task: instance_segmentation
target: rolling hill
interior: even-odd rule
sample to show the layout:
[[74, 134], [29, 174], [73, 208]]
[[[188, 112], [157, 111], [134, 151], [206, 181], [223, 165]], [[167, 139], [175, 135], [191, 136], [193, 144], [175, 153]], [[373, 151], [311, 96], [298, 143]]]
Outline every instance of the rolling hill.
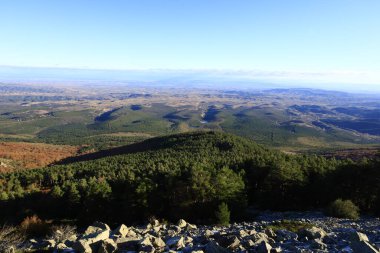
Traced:
[[[36, 214], [47, 219], [74, 219], [83, 222], [91, 222], [95, 219], [131, 223], [153, 216], [174, 220], [183, 217], [194, 221], [213, 222], [215, 207], [223, 202], [227, 203], [232, 212], [233, 219], [243, 218], [246, 207], [254, 205], [258, 208], [267, 208], [279, 210], [287, 210], [321, 208], [337, 198], [351, 199], [365, 211], [378, 212], [380, 200], [375, 193], [380, 187], [376, 182], [380, 179], [377, 161], [366, 161], [360, 162], [329, 160], [316, 156], [287, 155], [283, 153], [265, 148], [248, 139], [219, 132], [193, 132], [152, 138], [138, 143], [63, 160], [59, 164], [45, 168], [4, 174], [0, 174], [0, 193], [2, 207], [0, 215], [4, 219], [24, 217], [31, 214]], [[19, 210], [15, 215], [14, 210]]]

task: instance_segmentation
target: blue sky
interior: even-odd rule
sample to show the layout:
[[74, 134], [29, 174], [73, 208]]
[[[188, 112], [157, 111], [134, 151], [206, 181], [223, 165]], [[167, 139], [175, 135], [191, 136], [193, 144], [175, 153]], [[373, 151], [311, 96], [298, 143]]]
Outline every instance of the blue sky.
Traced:
[[380, 83], [380, 1], [376, 0], [210, 0], [127, 0], [123, 1], [73, 0], [55, 1], [1, 0], [0, 5], [0, 65], [13, 66], [30, 66], [113, 69], [195, 69], [248, 70], [261, 71], [270, 75], [272, 71], [296, 78], [312, 78], [323, 73], [322, 78], [370, 83]]

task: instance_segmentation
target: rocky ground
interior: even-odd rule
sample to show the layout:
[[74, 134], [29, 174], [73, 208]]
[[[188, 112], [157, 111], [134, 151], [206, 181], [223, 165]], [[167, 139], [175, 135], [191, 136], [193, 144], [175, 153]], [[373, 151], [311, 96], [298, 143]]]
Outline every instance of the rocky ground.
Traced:
[[57, 231], [55, 239], [31, 240], [23, 246], [30, 250], [46, 248], [56, 252], [95, 252], [100, 253], [123, 252], [204, 252], [208, 253], [239, 252], [256, 252], [260, 253], [279, 252], [354, 252], [362, 253], [371, 252], [379, 252], [380, 240], [380, 220], [376, 218], [363, 218], [357, 221], [325, 217], [318, 213], [261, 213], [254, 222], [235, 223], [228, 226], [197, 226], [181, 220], [176, 224], [161, 224], [156, 219], [146, 225], [138, 227], [129, 227], [122, 225], [112, 230], [107, 224], [96, 222], [79, 235], [73, 234], [64, 235], [64, 232]]

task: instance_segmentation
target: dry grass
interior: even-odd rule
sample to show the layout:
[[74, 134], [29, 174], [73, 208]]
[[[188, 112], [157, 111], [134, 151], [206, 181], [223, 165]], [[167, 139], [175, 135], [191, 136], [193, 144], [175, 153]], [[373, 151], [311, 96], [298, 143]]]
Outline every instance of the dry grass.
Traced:
[[9, 226], [4, 226], [0, 228], [0, 252], [12, 252], [12, 248], [14, 249], [24, 241], [25, 239], [24, 235], [15, 227]]
[[[78, 152], [78, 147], [69, 146], [65, 145], [55, 145], [35, 143], [15, 142], [2, 142], [0, 145], [0, 158], [12, 160], [24, 168], [33, 168], [42, 167], [52, 163], [77, 154]], [[7, 168], [6, 164], [5, 166], [0, 166], [0, 171], [8, 171], [13, 169], [11, 168]]]

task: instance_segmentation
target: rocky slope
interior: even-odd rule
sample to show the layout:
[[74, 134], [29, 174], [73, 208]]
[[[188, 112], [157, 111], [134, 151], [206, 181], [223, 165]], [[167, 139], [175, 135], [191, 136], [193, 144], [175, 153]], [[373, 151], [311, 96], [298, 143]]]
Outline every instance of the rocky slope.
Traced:
[[256, 252], [260, 253], [279, 252], [352, 252], [356, 253], [379, 252], [380, 238], [380, 220], [376, 218], [368, 218], [355, 221], [325, 217], [317, 213], [300, 215], [296, 213], [264, 213], [259, 216], [256, 221], [231, 224], [230, 226], [197, 226], [181, 220], [176, 224], [162, 224], [156, 219], [146, 225], [137, 227], [129, 227], [121, 225], [112, 230], [107, 224], [96, 222], [79, 235], [63, 235], [57, 240], [31, 240], [23, 246], [28, 250], [49, 249], [56, 252], [95, 252], [100, 253], [123, 252], [200, 252], [212, 253], [225, 252]]

